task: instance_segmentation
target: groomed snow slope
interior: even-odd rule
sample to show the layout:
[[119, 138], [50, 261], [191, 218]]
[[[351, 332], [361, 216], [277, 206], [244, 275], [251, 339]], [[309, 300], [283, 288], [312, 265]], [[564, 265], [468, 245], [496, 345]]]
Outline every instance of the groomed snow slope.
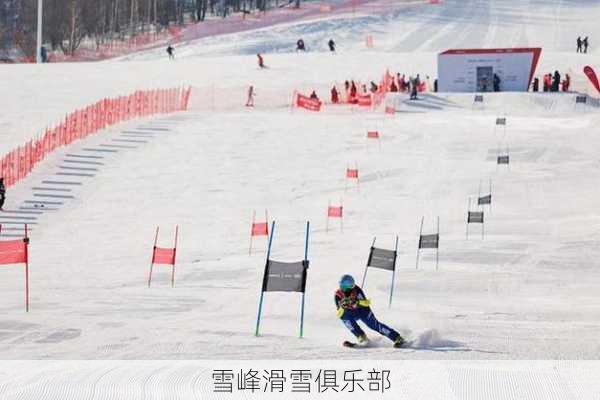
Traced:
[[[31, 252], [32, 310], [27, 316], [22, 309], [22, 269], [14, 267], [0, 270], [0, 357], [5, 358], [477, 358], [599, 358], [600, 301], [597, 297], [600, 219], [597, 212], [598, 152], [598, 108], [574, 108], [574, 94], [489, 94], [484, 109], [472, 110], [470, 95], [430, 95], [415, 106], [405, 105], [395, 117], [336, 108], [317, 114], [261, 105], [261, 92], [286, 99], [294, 88], [318, 87], [348, 78], [375, 79], [388, 67], [395, 71], [435, 75], [435, 52], [450, 46], [543, 45], [542, 70], [581, 70], [581, 65], [598, 63], [598, 56], [570, 54], [569, 38], [588, 26], [600, 16], [600, 7], [583, 2], [447, 1], [437, 6], [417, 6], [378, 27], [378, 51], [344, 50], [334, 57], [324, 53], [267, 55], [270, 70], [257, 71], [254, 58], [234, 49], [217, 57], [199, 56], [212, 45], [199, 42], [177, 52], [191, 55], [170, 63], [164, 60], [65, 65], [2, 67], [1, 89], [16, 96], [0, 100], [5, 113], [0, 120], [16, 143], [73, 108], [103, 97], [146, 87], [190, 83], [200, 88], [193, 96], [238, 90], [241, 106], [246, 84], [253, 83], [259, 93], [256, 109], [229, 109], [209, 108], [125, 124], [58, 151], [11, 191], [5, 209], [14, 210], [51, 193], [45, 180], [79, 182], [83, 185], [57, 185], [59, 196], [27, 217], [33, 224]], [[389, 274], [371, 270], [366, 288], [378, 317], [416, 341], [410, 349], [394, 351], [374, 334], [375, 347], [364, 352], [349, 352], [338, 345], [348, 334], [335, 316], [332, 295], [341, 273], [361, 275], [373, 235], [381, 246], [391, 245], [395, 234], [401, 239], [394, 305], [387, 309]], [[309, 218], [312, 226], [304, 340], [297, 339], [299, 294], [266, 294], [262, 338], [253, 335], [265, 251], [247, 254], [250, 211], [266, 209], [278, 222], [273, 259], [294, 261], [302, 256], [303, 222]], [[162, 225], [161, 245], [169, 245], [175, 223], [182, 227], [175, 289], [169, 288], [167, 270], [159, 267], [151, 289], [145, 286], [155, 225]], [[477, 194], [479, 182], [493, 179], [494, 207], [486, 219], [486, 238], [482, 241], [473, 227], [471, 240], [465, 241], [465, 215], [468, 196]], [[436, 272], [431, 253], [424, 256], [421, 270], [414, 270], [418, 224], [424, 214], [426, 231], [433, 229], [433, 216], [441, 217], [440, 269]], [[343, 197], [345, 210], [344, 231], [324, 232], [326, 205]], [[358, 163], [362, 186], [344, 191], [343, 175], [347, 165]], [[498, 147], [510, 147], [510, 169], [494, 164]], [[349, 19], [338, 28], [357, 44], [363, 39]], [[382, 135], [381, 144], [366, 141], [367, 129], [378, 129]], [[507, 131], [493, 127], [497, 116], [507, 116]], [[219, 53], [233, 38], [224, 36], [213, 47]], [[242, 35], [234, 39], [241, 47], [253, 40]], [[291, 31], [286, 41], [293, 44], [298, 33]], [[264, 250], [264, 239], [254, 243]], [[524, 18], [532, 23], [521, 29]]]

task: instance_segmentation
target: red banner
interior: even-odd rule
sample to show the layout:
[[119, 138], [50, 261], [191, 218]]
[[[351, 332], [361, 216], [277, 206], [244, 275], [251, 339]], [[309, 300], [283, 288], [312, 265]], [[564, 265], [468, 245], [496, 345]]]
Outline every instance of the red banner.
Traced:
[[599, 93], [600, 91], [600, 84], [597, 76], [595, 72], [592, 67], [588, 66], [584, 67], [584, 72], [588, 78], [594, 86]]
[[361, 106], [371, 106], [372, 104], [372, 98], [371, 94], [360, 94], [362, 95], [358, 95], [358, 105]]
[[310, 98], [301, 94], [297, 94], [296, 101], [296, 106], [300, 108], [304, 108], [308, 110], [313, 111], [319, 112], [322, 104], [319, 100], [313, 99]]
[[27, 244], [25, 240], [21, 239], [16, 239], [18, 240], [0, 241], [0, 265], [23, 263], [27, 263]]

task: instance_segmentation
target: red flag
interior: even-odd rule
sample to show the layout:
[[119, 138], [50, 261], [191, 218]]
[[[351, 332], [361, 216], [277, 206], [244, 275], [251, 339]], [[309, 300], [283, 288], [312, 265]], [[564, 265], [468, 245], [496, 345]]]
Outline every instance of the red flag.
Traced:
[[598, 92], [600, 92], [600, 82], [599, 84], [598, 78], [595, 72], [592, 67], [588, 66], [587, 66], [585, 67], [584, 68], [584, 72], [588, 78], [592, 83]]
[[0, 265], [22, 263], [28, 263], [27, 254], [27, 242], [22, 239], [17, 239], [19, 240], [0, 241]]
[[379, 132], [377, 131], [368, 131], [367, 134], [367, 138], [374, 139], [379, 139]]

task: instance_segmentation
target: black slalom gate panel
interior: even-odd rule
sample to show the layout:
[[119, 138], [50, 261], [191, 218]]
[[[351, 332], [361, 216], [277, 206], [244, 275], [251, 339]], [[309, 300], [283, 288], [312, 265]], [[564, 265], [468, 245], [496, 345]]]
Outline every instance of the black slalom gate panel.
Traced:
[[575, 100], [575, 103], [578, 104], [586, 104], [587, 102], [587, 96], [577, 96]]
[[439, 234], [430, 234], [426, 235], [422, 235], [420, 236], [419, 245], [419, 249], [437, 249], [439, 246]]
[[474, 103], [483, 103], [484, 101], [484, 96], [482, 95], [475, 95], [474, 98]]
[[483, 196], [478, 197], [478, 205], [490, 205], [492, 201], [492, 196], [490, 193], [489, 195]]
[[507, 119], [504, 117], [502, 118], [498, 117], [500, 118], [496, 118], [496, 125], [506, 125], [506, 123]]
[[297, 262], [283, 262], [268, 260], [264, 277], [263, 286], [263, 291], [268, 292], [305, 292], [306, 284], [307, 272], [309, 265], [308, 260], [305, 260]]
[[484, 223], [484, 212], [482, 211], [468, 211], [467, 223]]
[[376, 268], [393, 271], [395, 268], [397, 253], [396, 251], [383, 249], [372, 247], [367, 267], [371, 267]]
[[499, 155], [497, 158], [497, 164], [502, 165], [500, 164], [508, 165], [510, 160], [509, 155]]

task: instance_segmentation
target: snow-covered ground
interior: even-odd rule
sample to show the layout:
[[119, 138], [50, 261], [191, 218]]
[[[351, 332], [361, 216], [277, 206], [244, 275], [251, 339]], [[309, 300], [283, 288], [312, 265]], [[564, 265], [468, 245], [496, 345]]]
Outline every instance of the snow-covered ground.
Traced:
[[[73, 109], [103, 98], [145, 88], [195, 85], [190, 112], [123, 124], [55, 152], [26, 179], [10, 189], [2, 220], [31, 222], [31, 313], [23, 313], [22, 268], [0, 268], [0, 358], [225, 358], [248, 359], [291, 358], [561, 358], [592, 359], [600, 357], [600, 300], [597, 296], [600, 222], [597, 196], [600, 109], [592, 107], [574, 109], [574, 94], [496, 94], [487, 96], [485, 108], [473, 110], [470, 95], [427, 95], [416, 107], [404, 102], [396, 117], [331, 107], [317, 115], [285, 107], [293, 89], [323, 88], [346, 79], [378, 79], [386, 68], [404, 73], [436, 76], [436, 52], [455, 47], [541, 46], [544, 50], [538, 72], [572, 70], [580, 89], [587, 89], [578, 74], [584, 64], [600, 65], [594, 40], [599, 36], [600, 5], [587, 1], [449, 0], [437, 5], [403, 6], [385, 16], [341, 15], [240, 34], [203, 39], [178, 48], [176, 62], [165, 60], [162, 52], [151, 51], [129, 60], [84, 64], [0, 66], [0, 152], [5, 153]], [[381, 246], [391, 246], [397, 233], [401, 243], [393, 307], [388, 308], [389, 273], [370, 271], [366, 288], [378, 317], [415, 341], [410, 349], [394, 351], [374, 333], [375, 346], [362, 352], [349, 352], [338, 344], [350, 335], [335, 317], [332, 294], [342, 273], [361, 276], [373, 235]], [[261, 338], [253, 337], [266, 242], [258, 238], [253, 256], [247, 256], [251, 212], [266, 209], [278, 222], [272, 258], [292, 261], [302, 258], [304, 220], [312, 221], [304, 339], [298, 339], [299, 294], [266, 293]], [[161, 246], [171, 243], [174, 224], [181, 226], [175, 289], [169, 287], [167, 269], [158, 267], [151, 289], [146, 286], [154, 228], [161, 225]], [[468, 197], [477, 195], [479, 181], [493, 180], [493, 209], [486, 217], [486, 237], [482, 241], [476, 226], [465, 241], [465, 216]], [[425, 216], [425, 230], [432, 231], [437, 215], [441, 221], [440, 269], [435, 271], [432, 254], [425, 253], [418, 271], [414, 266], [420, 216]], [[344, 230], [325, 231], [326, 206], [343, 198], [345, 211]], [[339, 54], [291, 52], [300, 35], [311, 49], [322, 47], [330, 36], [339, 43]], [[357, 163], [361, 174], [360, 189], [346, 188], [343, 178], [346, 165]], [[578, 35], [591, 36], [591, 54], [576, 55], [574, 41]], [[242, 107], [248, 83], [257, 87], [256, 109]], [[510, 150], [511, 168], [495, 165], [498, 147]], [[365, 131], [378, 128], [382, 135], [380, 143], [368, 142]], [[254, 53], [265, 52], [268, 70], [258, 70]], [[507, 116], [507, 129], [494, 129], [496, 116]], [[373, 34], [376, 49], [364, 49], [364, 35]]]

